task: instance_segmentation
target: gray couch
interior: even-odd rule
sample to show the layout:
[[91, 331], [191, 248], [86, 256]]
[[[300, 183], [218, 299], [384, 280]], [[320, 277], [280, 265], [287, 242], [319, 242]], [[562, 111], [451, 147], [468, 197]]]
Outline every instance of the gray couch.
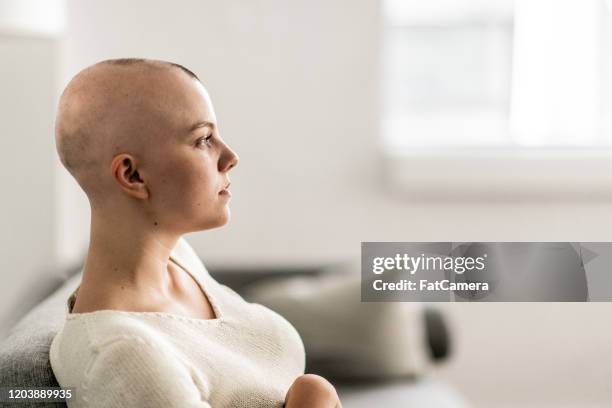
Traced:
[[[48, 353], [51, 341], [63, 322], [65, 315], [65, 300], [80, 282], [81, 274], [77, 273], [70, 277], [38, 304], [12, 328], [8, 336], [0, 345], [0, 384], [4, 387], [32, 388], [37, 387], [59, 387], [49, 364]], [[350, 380], [329, 378], [335, 385], [346, 408], [376, 407], [408, 407], [421, 406], [446, 408], [466, 406], [465, 402], [448, 385], [431, 378], [423, 378], [418, 380], [397, 378], [392, 380], [351, 383]], [[250, 284], [265, 279], [283, 279], [290, 276], [301, 275], [314, 275], [321, 272], [316, 270], [276, 271], [266, 270], [219, 270], [210, 272], [220, 283], [227, 285], [239, 293]], [[447, 358], [450, 350], [448, 332], [442, 315], [434, 309], [428, 308], [425, 312], [428, 339], [432, 359], [438, 362]], [[20, 403], [18, 407], [66, 407], [65, 403]], [[323, 375], [312, 361], [307, 360], [307, 372], [314, 372]]]

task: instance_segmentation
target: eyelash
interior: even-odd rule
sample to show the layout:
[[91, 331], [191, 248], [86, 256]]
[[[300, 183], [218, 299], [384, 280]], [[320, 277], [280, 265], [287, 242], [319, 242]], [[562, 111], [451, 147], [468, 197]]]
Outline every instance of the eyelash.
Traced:
[[210, 135], [206, 137], [201, 137], [197, 139], [196, 145], [199, 147], [201, 143], [201, 142], [205, 141], [208, 146], [211, 146], [212, 142], [213, 135]]

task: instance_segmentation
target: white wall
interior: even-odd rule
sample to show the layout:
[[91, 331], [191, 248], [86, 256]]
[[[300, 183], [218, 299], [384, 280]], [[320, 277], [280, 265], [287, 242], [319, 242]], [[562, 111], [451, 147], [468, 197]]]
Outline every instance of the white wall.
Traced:
[[1, 258], [0, 263], [2, 282], [0, 286], [0, 332], [13, 321], [11, 316], [26, 304], [19, 298], [29, 291], [29, 285], [51, 272], [54, 260], [53, 243], [54, 226], [53, 177], [52, 171], [54, 150], [52, 134], [53, 106], [55, 94], [54, 84], [55, 40], [46, 38], [5, 31], [0, 24], [0, 150], [2, 154], [0, 162], [0, 183], [2, 190], [0, 197], [0, 238]]
[[376, 56], [378, 48], [378, 6], [372, 1], [294, 1], [266, 0], [225, 2], [207, 1], [184, 1], [178, 9], [175, 3], [157, 3], [154, 9], [145, 1], [131, 2], [128, 10], [123, 2], [69, 1], [65, 47], [67, 79], [84, 66], [104, 58], [126, 56], [143, 56], [177, 61], [189, 67], [201, 77], [211, 93], [224, 137], [240, 155], [241, 161], [233, 177], [232, 222], [226, 229], [194, 235], [192, 241], [211, 264], [225, 262], [244, 264], [253, 262], [314, 263], [355, 253], [359, 248], [359, 241], [371, 235], [372, 216], [390, 204], [372, 195], [372, 189], [381, 182], [375, 153], [377, 146]]
[[[265, 0], [155, 2], [71, 0], [67, 5], [67, 25], [63, 51], [62, 85], [81, 68], [103, 58], [133, 56], [168, 59], [182, 63], [198, 73], [211, 92], [224, 136], [242, 158], [233, 178], [232, 221], [228, 228], [191, 235], [190, 240], [207, 264], [313, 264], [359, 256], [360, 241], [395, 240], [488, 241], [612, 241], [612, 205], [608, 202], [484, 202], [438, 203], [406, 201], [386, 191], [378, 153], [377, 70], [379, 47], [379, 10], [376, 0], [295, 1]], [[528, 400], [553, 402], [612, 401], [604, 380], [612, 377], [611, 328], [604, 323], [612, 310], [608, 304], [561, 305], [553, 304], [449, 305], [455, 319], [458, 343], [456, 359], [440, 372], [482, 406], [496, 406], [495, 402]], [[58, 245], [65, 257], [77, 257], [87, 246], [88, 211], [86, 201], [63, 172], [58, 185], [61, 210]]]
[[160, 58], [182, 62], [200, 75], [212, 94], [224, 137], [237, 151], [242, 159], [233, 176], [232, 223], [223, 229], [196, 234], [189, 238], [209, 263], [313, 263], [358, 255], [361, 240], [605, 240], [610, 237], [609, 203], [566, 203], [555, 201], [540, 203], [446, 203], [410, 202], [387, 193], [378, 148], [378, 107], [377, 70], [379, 47], [379, 13], [377, 1], [294, 1], [266, 0], [223, 3], [212, 1], [183, 1], [175, 4], [132, 1], [129, 8], [121, 1], [88, 1], [68, 1], [64, 83], [82, 67], [104, 58], [134, 56]]

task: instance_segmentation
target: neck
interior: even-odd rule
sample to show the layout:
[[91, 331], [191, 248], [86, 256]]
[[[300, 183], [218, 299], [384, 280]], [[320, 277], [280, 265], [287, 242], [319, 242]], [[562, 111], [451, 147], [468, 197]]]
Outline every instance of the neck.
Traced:
[[83, 285], [91, 285], [98, 289], [120, 286], [136, 290], [163, 295], [168, 295], [172, 285], [168, 267], [170, 254], [180, 238], [180, 234], [165, 232], [157, 225], [142, 217], [137, 216], [122, 217], [115, 214], [104, 214], [92, 211], [90, 242], [83, 274]]

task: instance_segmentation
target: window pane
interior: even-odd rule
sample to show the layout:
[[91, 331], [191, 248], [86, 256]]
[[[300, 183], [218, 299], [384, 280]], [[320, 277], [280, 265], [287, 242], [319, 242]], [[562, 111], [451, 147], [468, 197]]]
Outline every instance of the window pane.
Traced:
[[512, 22], [506, 19], [492, 18], [487, 21], [469, 18], [449, 21], [447, 13], [445, 19], [438, 22], [429, 16], [425, 22], [411, 21], [409, 25], [399, 24], [387, 26], [384, 39], [383, 70], [384, 116], [383, 132], [387, 141], [393, 145], [442, 145], [499, 144], [508, 142], [508, 122], [512, 41]]
[[385, 25], [382, 79], [383, 101], [382, 130], [387, 146], [593, 146], [612, 145], [612, 30], [610, 26], [612, 0], [434, 0], [422, 2], [414, 0], [384, 0]]

